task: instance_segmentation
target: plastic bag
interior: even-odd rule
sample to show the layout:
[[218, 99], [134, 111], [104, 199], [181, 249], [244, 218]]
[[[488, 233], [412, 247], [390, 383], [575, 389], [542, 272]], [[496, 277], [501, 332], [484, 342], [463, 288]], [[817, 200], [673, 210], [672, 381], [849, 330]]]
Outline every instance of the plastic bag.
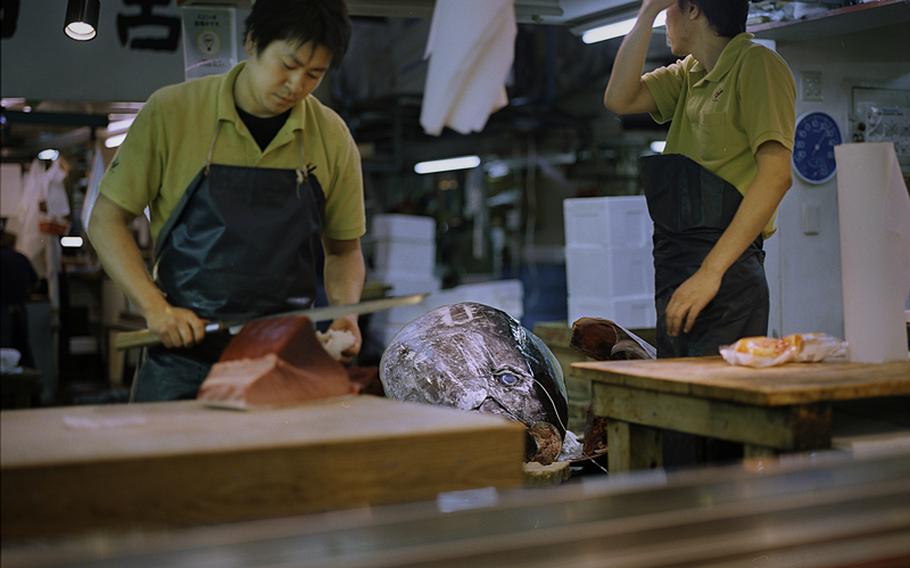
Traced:
[[820, 362], [827, 358], [845, 356], [847, 351], [847, 342], [833, 336], [823, 333], [807, 333], [803, 334], [793, 334], [783, 338], [797, 349], [797, 355], [796, 360], [800, 362]]
[[824, 333], [806, 333], [789, 335], [781, 339], [766, 337], [752, 337], [742, 338], [733, 344], [720, 347], [720, 353], [724, 360], [733, 365], [761, 368], [780, 365], [790, 362], [819, 362], [829, 357], [841, 356], [846, 353], [847, 343], [837, 338]]

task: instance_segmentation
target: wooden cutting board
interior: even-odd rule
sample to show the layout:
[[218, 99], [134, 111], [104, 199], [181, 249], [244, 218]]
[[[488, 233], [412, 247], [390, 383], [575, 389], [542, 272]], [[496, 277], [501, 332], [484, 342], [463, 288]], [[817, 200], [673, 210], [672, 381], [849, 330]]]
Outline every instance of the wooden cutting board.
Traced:
[[591, 380], [662, 392], [681, 394], [766, 406], [801, 404], [822, 401], [846, 400], [877, 397], [910, 395], [910, 361], [876, 364], [851, 363], [847, 362], [795, 363], [762, 369], [732, 366], [719, 357], [703, 357], [679, 359], [615, 361], [574, 363], [575, 373]]
[[523, 426], [496, 417], [368, 396], [353, 396], [317, 401], [293, 408], [244, 412], [207, 408], [195, 401], [105, 406], [69, 407], [0, 412], [2, 480], [2, 537], [31, 537], [103, 529], [116, 531], [213, 523], [282, 516], [383, 503], [433, 498], [439, 492], [491, 486], [508, 487], [521, 485], [524, 449]]

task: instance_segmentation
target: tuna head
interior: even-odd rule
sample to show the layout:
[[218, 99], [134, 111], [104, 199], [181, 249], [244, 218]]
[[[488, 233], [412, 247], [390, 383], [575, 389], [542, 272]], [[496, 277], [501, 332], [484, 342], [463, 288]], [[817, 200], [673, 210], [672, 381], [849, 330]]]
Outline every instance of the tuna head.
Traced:
[[521, 422], [530, 428], [539, 423], [547, 423], [555, 427], [560, 443], [564, 436], [567, 417], [567, 396], [560, 366], [545, 344], [506, 313], [486, 305], [475, 303], [461, 303], [434, 309], [408, 324], [398, 333], [384, 352], [380, 365], [380, 377], [386, 393], [390, 398], [448, 406], [466, 410], [496, 414]]

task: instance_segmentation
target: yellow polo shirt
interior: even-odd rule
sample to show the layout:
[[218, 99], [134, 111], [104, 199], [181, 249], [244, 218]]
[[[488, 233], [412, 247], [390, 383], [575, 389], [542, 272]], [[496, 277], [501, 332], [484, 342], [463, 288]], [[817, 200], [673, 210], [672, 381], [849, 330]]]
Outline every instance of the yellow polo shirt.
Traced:
[[[730, 40], [710, 73], [691, 54], [682, 60], [644, 75], [642, 79], [656, 102], [657, 111], [651, 115], [659, 124], [672, 121], [664, 153], [685, 155], [733, 185], [744, 196], [757, 173], [756, 152], [763, 143], [776, 140], [792, 152], [795, 126], [795, 83], [789, 67], [777, 53], [752, 41], [752, 34], [741, 33]], [[775, 232], [775, 214], [762, 232], [766, 238]]]
[[297, 169], [301, 161], [294, 131], [302, 130], [306, 163], [316, 166], [312, 173], [319, 180], [326, 197], [324, 234], [329, 238], [341, 240], [361, 237], [366, 232], [361, 165], [358, 149], [343, 120], [311, 95], [294, 107], [287, 121], [266, 149], [262, 151], [238, 115], [233, 95], [233, 85], [245, 63], [241, 62], [226, 74], [206, 77], [163, 88], [152, 94], [136, 118], [101, 182], [101, 193], [131, 213], [138, 215], [148, 206], [151, 214], [151, 233], [155, 239], [191, 182], [204, 165], [218, 121], [223, 121], [215, 149], [213, 163], [251, 167]]

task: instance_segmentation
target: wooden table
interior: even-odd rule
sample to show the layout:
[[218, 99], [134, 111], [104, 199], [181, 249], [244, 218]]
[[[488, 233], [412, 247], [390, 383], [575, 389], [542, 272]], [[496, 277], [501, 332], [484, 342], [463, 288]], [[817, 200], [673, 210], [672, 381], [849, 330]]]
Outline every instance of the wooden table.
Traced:
[[292, 515], [343, 508], [434, 498], [439, 492], [486, 487], [512, 487], [521, 485], [525, 430], [520, 424], [492, 416], [368, 396], [349, 396], [317, 401], [292, 408], [246, 412], [208, 408], [196, 401], [54, 408], [3, 412], [0, 416], [2, 483], [2, 536], [6, 537], [32, 537], [93, 530], [127, 530], [197, 525]]
[[730, 366], [719, 357], [700, 358], [574, 363], [575, 374], [592, 380], [592, 413], [608, 419], [609, 470], [613, 473], [661, 466], [662, 448], [660, 428], [731, 441], [744, 444], [746, 457], [756, 457], [784, 451], [800, 451], [829, 448], [831, 444], [832, 402], [910, 395], [910, 361], [881, 364], [864, 364], [841, 362], [808, 364], [796, 363], [765, 369]]

